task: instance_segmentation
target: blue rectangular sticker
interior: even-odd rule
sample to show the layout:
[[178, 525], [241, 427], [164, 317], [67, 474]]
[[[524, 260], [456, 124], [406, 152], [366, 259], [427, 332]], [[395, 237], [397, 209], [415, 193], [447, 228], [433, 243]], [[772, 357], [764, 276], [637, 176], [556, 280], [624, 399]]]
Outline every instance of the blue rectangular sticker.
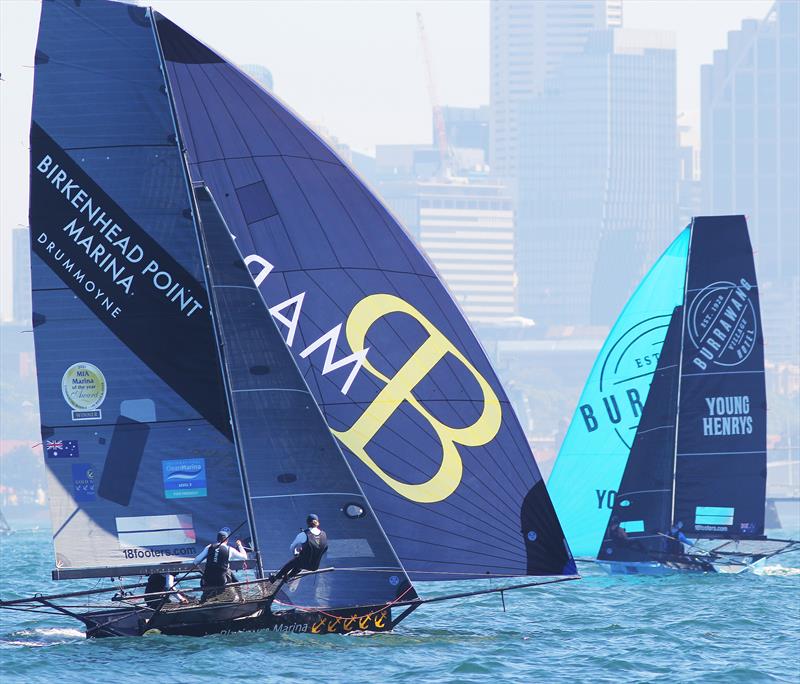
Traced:
[[734, 514], [734, 508], [722, 507], [710, 507], [696, 506], [695, 525], [706, 525], [729, 526], [733, 524]]
[[76, 502], [87, 502], [96, 500], [96, 477], [94, 465], [85, 463], [76, 463], [72, 465], [73, 491], [73, 497]]
[[193, 458], [162, 461], [162, 469], [164, 489], [164, 495], [166, 499], [197, 497], [207, 497], [207, 484], [205, 462], [205, 458]]
[[626, 533], [633, 533], [644, 532], [644, 520], [635, 520], [633, 521], [626, 521], [620, 522], [620, 526], [624, 529]]
[[45, 440], [45, 450], [47, 458], [75, 458], [79, 457], [78, 440]]

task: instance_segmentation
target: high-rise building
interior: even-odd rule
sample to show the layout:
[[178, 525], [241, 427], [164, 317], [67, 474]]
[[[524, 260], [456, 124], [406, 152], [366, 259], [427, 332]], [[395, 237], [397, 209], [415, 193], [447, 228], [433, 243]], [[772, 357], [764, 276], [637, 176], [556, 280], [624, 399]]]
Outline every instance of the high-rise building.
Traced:
[[504, 186], [485, 182], [450, 179], [418, 182], [417, 190], [419, 242], [442, 276], [467, 317], [474, 325], [501, 324], [510, 320], [516, 313], [514, 259], [514, 215], [511, 197]]
[[12, 291], [12, 316], [14, 323], [25, 325], [29, 324], [31, 320], [31, 287], [29, 227], [17, 227], [12, 230], [12, 276], [13, 280]]
[[795, 0], [778, 0], [763, 21], [745, 20], [740, 30], [729, 32], [727, 49], [714, 51], [713, 63], [701, 68], [701, 172], [704, 210], [710, 213], [744, 213], [748, 218], [760, 282], [780, 284], [784, 291], [797, 287], [800, 257], [800, 57], [800, 4]]
[[518, 186], [517, 245], [518, 302], [520, 314], [548, 325], [604, 325], [612, 322], [641, 277], [677, 231], [678, 135], [676, 117], [676, 64], [672, 33], [610, 29], [591, 33], [582, 52], [564, 56], [558, 78], [550, 80], [545, 92], [520, 109], [520, 162]]
[[[516, 279], [514, 269], [514, 214], [511, 196], [507, 187], [488, 177], [487, 173], [453, 177], [442, 173], [439, 148], [429, 145], [378, 145], [375, 163], [377, 183], [375, 188], [432, 261], [472, 324], [503, 324], [516, 315]], [[454, 147], [456, 158], [463, 158], [463, 152], [469, 148]]]
[[489, 161], [494, 174], [504, 178], [515, 178], [517, 169], [518, 130], [517, 109], [519, 104], [543, 92], [546, 80], [557, 72], [564, 56], [581, 51], [588, 35], [592, 30], [622, 26], [622, 0], [496, 0], [490, 3], [491, 20], [490, 46], [491, 150]]

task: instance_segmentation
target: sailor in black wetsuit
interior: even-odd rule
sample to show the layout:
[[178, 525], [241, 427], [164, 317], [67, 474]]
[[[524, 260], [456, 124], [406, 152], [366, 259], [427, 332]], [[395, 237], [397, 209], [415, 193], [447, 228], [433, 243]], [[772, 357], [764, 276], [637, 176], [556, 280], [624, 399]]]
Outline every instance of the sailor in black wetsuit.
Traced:
[[310, 513], [307, 517], [307, 527], [297, 535], [290, 546], [290, 550], [295, 556], [280, 569], [272, 579], [272, 581], [291, 578], [303, 570], [314, 571], [318, 569], [322, 558], [328, 548], [327, 537], [326, 533], [321, 529], [318, 516]]
[[204, 590], [201, 598], [201, 602], [222, 593], [226, 584], [238, 582], [238, 580], [229, 567], [231, 561], [247, 559], [247, 554], [240, 540], [236, 541], [236, 548], [230, 547], [227, 542], [230, 532], [229, 528], [222, 528], [218, 534], [216, 543], [207, 545], [204, 549], [194, 560], [194, 564], [199, 564], [205, 559], [205, 566], [202, 579], [202, 586]]

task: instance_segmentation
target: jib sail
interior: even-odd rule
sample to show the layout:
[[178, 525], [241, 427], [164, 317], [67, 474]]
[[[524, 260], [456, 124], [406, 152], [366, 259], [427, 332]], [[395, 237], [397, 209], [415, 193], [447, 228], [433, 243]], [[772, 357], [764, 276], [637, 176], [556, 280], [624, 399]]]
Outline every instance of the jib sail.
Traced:
[[687, 282], [676, 455], [674, 522], [680, 521], [687, 536], [752, 538], [762, 536], [764, 531], [766, 476], [766, 398], [763, 343], [758, 292], [752, 251], [745, 216], [697, 217], [693, 222]]
[[672, 243], [645, 277], [626, 305], [611, 331], [590, 373], [548, 483], [558, 514], [574, 553], [584, 557], [594, 557], [604, 536], [623, 473], [649, 402], [651, 386], [675, 309], [682, 303], [690, 236], [688, 227]]
[[663, 558], [671, 526], [676, 418], [677, 414], [681, 332], [683, 317], [682, 307], [677, 307], [671, 318], [632, 446], [616, 496], [602, 543], [596, 551], [599, 561], [657, 561]]
[[546, 575], [575, 574], [575, 568], [549, 497], [520, 425], [483, 351], [448, 291], [400, 225], [330, 148], [275, 99], [227, 61], [161, 16], [157, 26], [193, 179], [208, 185], [253, 277], [327, 420], [399, 557], [412, 577], [439, 579], [533, 574]]
[[340, 450], [267, 309], [208, 190], [199, 186], [195, 191], [214, 314], [224, 355], [227, 381], [238, 445], [241, 451], [260, 562], [266, 572], [278, 570], [291, 556], [289, 545], [311, 511], [319, 515], [329, 539], [329, 549], [324, 562], [337, 570], [303, 579], [281, 594], [282, 601], [304, 606], [345, 607], [360, 605], [383, 605], [402, 596], [405, 601], [414, 598], [413, 589]]
[[[160, 567], [176, 569], [199, 552], [223, 523], [235, 527], [247, 520], [221, 376], [186, 175], [180, 155], [150, 18], [143, 9], [114, 2], [43, 2], [36, 57], [31, 148], [30, 220], [32, 251], [33, 316], [42, 430], [56, 558], [55, 578], [136, 574]], [[246, 523], [239, 534], [248, 536]]]

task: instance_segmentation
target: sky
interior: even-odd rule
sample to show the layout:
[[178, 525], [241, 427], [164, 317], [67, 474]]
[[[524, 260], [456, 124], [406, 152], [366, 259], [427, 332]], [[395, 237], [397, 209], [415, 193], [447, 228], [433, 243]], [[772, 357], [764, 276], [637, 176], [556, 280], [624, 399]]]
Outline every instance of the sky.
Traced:
[[[489, 0], [152, 0], [151, 5], [236, 64], [257, 63], [271, 69], [275, 93], [306, 120], [325, 127], [342, 142], [359, 151], [372, 152], [377, 144], [431, 142], [431, 107], [416, 15], [422, 13], [431, 53], [440, 104], [472, 107], [489, 102]], [[39, 6], [37, 0], [0, 0], [0, 151], [0, 321], [10, 317], [10, 229], [27, 223], [27, 146], [35, 44]], [[764, 18], [773, 0], [623, 0], [624, 27], [674, 31], [677, 50], [678, 112], [683, 114], [681, 121], [695, 126], [691, 140], [699, 141], [700, 64], [711, 62], [713, 50], [726, 47], [726, 32], [738, 28], [743, 18]]]

